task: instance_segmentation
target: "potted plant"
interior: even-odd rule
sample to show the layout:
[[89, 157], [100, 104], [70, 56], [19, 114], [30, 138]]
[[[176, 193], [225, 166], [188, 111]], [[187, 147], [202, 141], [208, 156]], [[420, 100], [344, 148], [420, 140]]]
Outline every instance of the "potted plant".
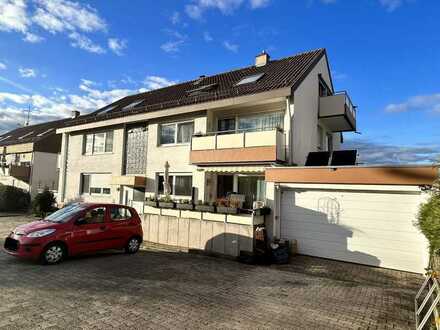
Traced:
[[171, 209], [175, 208], [175, 204], [173, 200], [172, 200], [170, 196], [167, 196], [160, 198], [158, 202], [158, 205], [160, 208], [164, 208]]
[[145, 204], [148, 206], [154, 207], [158, 207], [158, 200], [156, 196], [154, 195], [152, 196], [150, 196], [146, 198]]
[[215, 211], [215, 204], [212, 202], [206, 202], [198, 201], [198, 204], [195, 205], [195, 209], [198, 211], [205, 212], [209, 212], [214, 213]]
[[176, 203], [176, 208], [182, 210], [193, 210], [194, 208], [194, 206], [191, 200], [184, 199], [180, 199], [178, 203]]
[[217, 200], [217, 211], [218, 213], [227, 214], [238, 214], [239, 208], [238, 210], [238, 205], [236, 202], [232, 201], [231, 201], [225, 198], [222, 198]]

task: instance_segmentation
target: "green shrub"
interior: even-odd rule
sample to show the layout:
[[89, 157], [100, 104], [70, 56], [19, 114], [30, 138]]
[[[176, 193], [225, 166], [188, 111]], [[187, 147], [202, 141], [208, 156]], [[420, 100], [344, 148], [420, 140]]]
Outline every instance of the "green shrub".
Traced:
[[434, 185], [433, 190], [432, 188], [431, 196], [427, 202], [421, 206], [419, 211], [418, 218], [418, 226], [423, 234], [427, 239], [429, 243], [430, 255], [431, 257], [436, 254], [439, 254], [440, 250], [440, 190], [438, 189], [439, 185]]
[[29, 193], [19, 188], [11, 186], [4, 185], [0, 185], [0, 212], [22, 211], [26, 211], [29, 209], [30, 201], [30, 197]]
[[54, 194], [47, 188], [45, 188], [44, 191], [36, 195], [32, 203], [32, 205], [33, 213], [37, 216], [41, 217], [45, 217], [48, 213], [52, 212], [56, 209], [55, 206], [56, 200]]

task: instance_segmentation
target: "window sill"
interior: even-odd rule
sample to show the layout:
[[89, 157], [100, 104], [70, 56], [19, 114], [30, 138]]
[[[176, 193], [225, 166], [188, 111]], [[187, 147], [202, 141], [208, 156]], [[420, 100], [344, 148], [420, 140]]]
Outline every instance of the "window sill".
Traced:
[[81, 155], [89, 157], [90, 156], [97, 156], [108, 155], [112, 155], [115, 153], [113, 152], [102, 152], [104, 153], [99, 153], [85, 154], [85, 153]]
[[189, 141], [188, 143], [182, 143], [166, 144], [161, 144], [157, 146], [159, 147], [175, 147], [186, 146], [190, 146], [190, 145]]

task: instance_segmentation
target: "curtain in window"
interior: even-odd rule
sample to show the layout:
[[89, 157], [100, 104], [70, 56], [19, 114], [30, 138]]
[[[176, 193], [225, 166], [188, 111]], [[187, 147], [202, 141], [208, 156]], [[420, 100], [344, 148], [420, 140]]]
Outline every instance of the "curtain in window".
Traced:
[[112, 152], [113, 150], [113, 139], [114, 135], [113, 131], [110, 131], [106, 133], [105, 150], [105, 152]]
[[192, 176], [176, 176], [175, 178], [174, 195], [183, 196], [191, 196], [192, 184]]
[[105, 133], [97, 133], [96, 135], [95, 133], [94, 140], [93, 153], [103, 153], [105, 150]]
[[177, 143], [187, 143], [191, 141], [191, 138], [193, 134], [194, 128], [194, 123], [190, 122], [192, 123], [186, 123], [178, 124], [177, 141]]
[[85, 148], [84, 153], [87, 154], [91, 154], [93, 151], [93, 134], [89, 134], [85, 136]]
[[175, 128], [176, 130], [175, 124], [172, 124], [168, 125], [161, 125], [160, 128], [160, 143], [163, 144], [168, 144], [175, 143]]

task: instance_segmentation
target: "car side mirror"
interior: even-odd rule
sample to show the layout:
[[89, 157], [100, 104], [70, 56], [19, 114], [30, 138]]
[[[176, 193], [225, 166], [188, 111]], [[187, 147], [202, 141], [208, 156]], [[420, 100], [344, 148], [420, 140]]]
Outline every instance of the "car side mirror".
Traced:
[[75, 221], [75, 225], [82, 225], [86, 224], [86, 219], [84, 218], [80, 218]]

